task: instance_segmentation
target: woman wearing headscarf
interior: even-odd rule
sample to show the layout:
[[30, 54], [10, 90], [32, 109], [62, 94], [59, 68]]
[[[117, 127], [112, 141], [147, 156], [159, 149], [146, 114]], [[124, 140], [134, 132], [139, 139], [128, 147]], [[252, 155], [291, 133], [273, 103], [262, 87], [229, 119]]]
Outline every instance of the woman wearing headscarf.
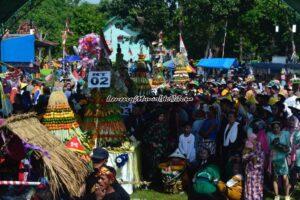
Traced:
[[245, 136], [243, 132], [242, 128], [239, 123], [239, 122], [236, 121], [236, 116], [234, 112], [230, 112], [227, 117], [228, 121], [223, 134], [222, 137], [223, 141], [222, 142], [222, 155], [224, 159], [225, 165], [234, 155], [241, 154], [243, 146], [243, 140]]
[[247, 200], [263, 200], [263, 193], [264, 171], [264, 161], [265, 156], [261, 141], [262, 141], [262, 137], [260, 136], [261, 132], [259, 126], [258, 128], [259, 124], [258, 122], [253, 124], [251, 133], [248, 134], [248, 139], [247, 139], [245, 147], [243, 151], [243, 161], [245, 165], [245, 179], [244, 195], [245, 193], [244, 199]]
[[145, 146], [142, 148], [146, 149], [145, 154], [143, 157], [145, 158], [145, 166], [147, 167], [145, 175], [147, 175], [150, 180], [153, 179], [156, 174], [157, 171], [158, 173], [157, 167], [161, 160], [165, 155], [167, 150], [168, 145], [168, 139], [167, 141], [168, 134], [168, 130], [166, 126], [165, 119], [165, 114], [163, 110], [159, 110], [157, 113], [156, 118], [154, 123], [146, 132], [145, 136], [143, 137], [144, 143]]
[[298, 177], [299, 179], [300, 167], [300, 126], [298, 118], [294, 116], [292, 116], [288, 118], [288, 130], [290, 134], [291, 150], [290, 158], [292, 173], [293, 175], [291, 176], [292, 180], [291, 179], [292, 185], [295, 185], [297, 182]]
[[275, 196], [274, 200], [278, 200], [280, 199], [278, 186], [278, 179], [281, 175], [283, 177], [285, 196], [285, 200], [290, 200], [289, 192], [290, 188], [289, 177], [288, 178], [289, 171], [287, 159], [290, 149], [291, 145], [289, 132], [285, 131], [282, 130], [281, 126], [281, 122], [277, 121], [274, 121], [271, 126], [272, 130], [272, 131], [268, 133], [268, 142], [271, 152], [270, 159], [270, 167], [272, 167], [273, 185]]

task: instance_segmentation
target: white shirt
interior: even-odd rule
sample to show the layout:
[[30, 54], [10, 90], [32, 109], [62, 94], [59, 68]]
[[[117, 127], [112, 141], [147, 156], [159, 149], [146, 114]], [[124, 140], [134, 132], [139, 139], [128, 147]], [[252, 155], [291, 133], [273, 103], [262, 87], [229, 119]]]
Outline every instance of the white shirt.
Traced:
[[298, 101], [297, 103], [297, 98], [299, 98], [295, 95], [292, 96], [288, 98], [284, 101], [285, 109], [285, 111], [288, 113], [288, 117], [292, 116], [292, 112], [290, 108], [288, 107], [300, 108], [300, 105]]
[[179, 149], [181, 153], [185, 155], [188, 161], [191, 162], [195, 160], [195, 149], [194, 145], [195, 141], [195, 136], [192, 134], [188, 134], [190, 135], [186, 137], [184, 134], [181, 134], [179, 138]]

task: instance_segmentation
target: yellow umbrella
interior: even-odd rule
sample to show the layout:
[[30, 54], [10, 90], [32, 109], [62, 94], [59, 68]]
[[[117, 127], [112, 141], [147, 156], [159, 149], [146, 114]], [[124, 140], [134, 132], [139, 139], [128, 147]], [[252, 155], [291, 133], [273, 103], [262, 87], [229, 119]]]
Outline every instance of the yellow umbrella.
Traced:
[[189, 65], [185, 67], [187, 68], [186, 69], [188, 73], [196, 73], [196, 70], [192, 67]]

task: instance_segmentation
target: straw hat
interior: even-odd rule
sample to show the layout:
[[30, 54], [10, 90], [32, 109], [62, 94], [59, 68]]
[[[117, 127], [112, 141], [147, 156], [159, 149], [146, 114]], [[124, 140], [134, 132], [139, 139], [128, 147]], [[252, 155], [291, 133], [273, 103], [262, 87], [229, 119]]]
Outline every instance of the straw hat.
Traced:
[[29, 85], [26, 83], [21, 83], [20, 85], [20, 89], [23, 89], [27, 86]]
[[175, 158], [179, 158], [186, 159], [186, 157], [181, 153], [179, 149], [176, 149], [170, 156], [169, 154], [169, 158], [173, 158], [171, 157]]

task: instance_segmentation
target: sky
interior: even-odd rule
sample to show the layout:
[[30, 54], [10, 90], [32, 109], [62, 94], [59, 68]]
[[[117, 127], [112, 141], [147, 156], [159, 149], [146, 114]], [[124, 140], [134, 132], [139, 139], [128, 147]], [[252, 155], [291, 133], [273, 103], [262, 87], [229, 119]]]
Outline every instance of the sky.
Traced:
[[99, 0], [84, 0], [90, 3], [94, 3], [97, 4], [101, 1]]

